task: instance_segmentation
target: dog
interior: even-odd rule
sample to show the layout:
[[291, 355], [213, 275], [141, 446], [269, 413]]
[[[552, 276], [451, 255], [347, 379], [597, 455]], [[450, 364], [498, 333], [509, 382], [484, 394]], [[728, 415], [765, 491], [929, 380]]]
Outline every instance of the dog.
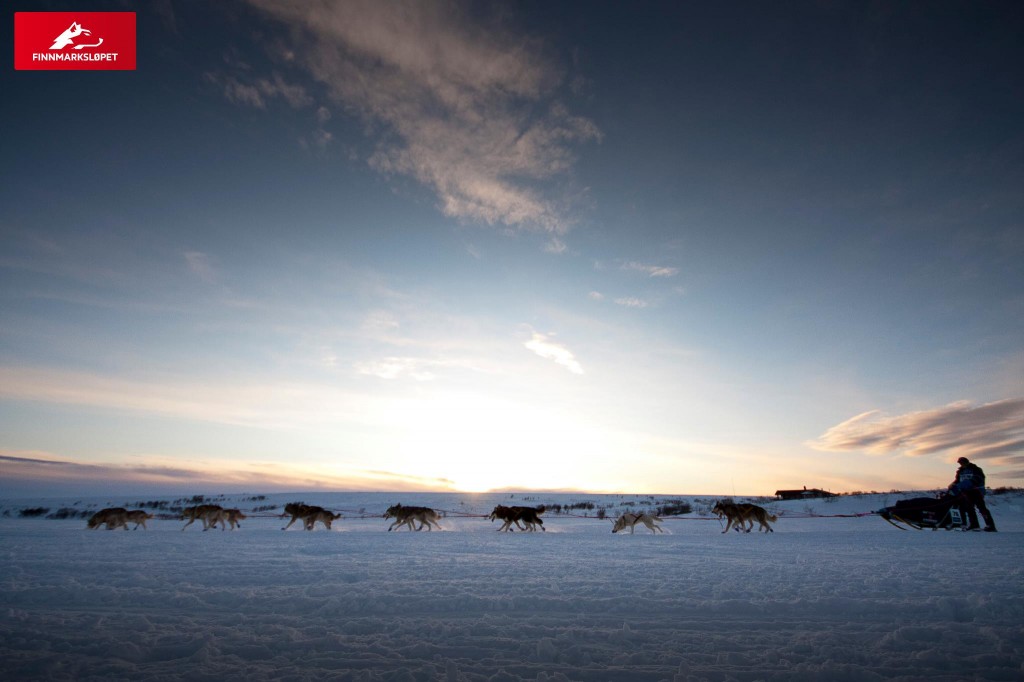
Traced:
[[204, 504], [183, 509], [181, 515], [181, 519], [188, 519], [188, 521], [182, 529], [183, 531], [197, 520], [202, 520], [204, 531], [216, 526], [217, 523], [221, 523], [223, 531], [225, 526], [223, 508], [218, 505], [214, 505]]
[[[432, 530], [432, 526], [436, 525], [438, 529], [442, 528], [438, 521], [440, 517], [435, 510], [423, 507], [407, 506], [397, 504], [388, 508], [383, 517], [396, 519], [387, 530], [389, 531], [406, 524], [410, 530], [421, 531], [426, 525], [427, 531]], [[412, 526], [417, 520], [420, 524], [417, 529]]]
[[632, 535], [635, 530], [635, 526], [639, 523], [643, 523], [653, 533], [664, 532], [658, 523], [663, 520], [659, 517], [646, 513], [640, 513], [626, 512], [619, 516], [614, 523], [612, 532], [616, 533], [623, 530], [628, 527]]
[[727, 521], [725, 528], [722, 533], [727, 533], [730, 528], [734, 528], [738, 532], [750, 532], [746, 524], [748, 516], [746, 506], [731, 502], [723, 501], [718, 501], [712, 509], [712, 511], [720, 520], [724, 517]]
[[747, 518], [749, 522], [748, 533], [752, 529], [754, 520], [759, 524], [759, 532], [773, 533], [774, 531], [769, 522], [776, 522], [779, 518], [775, 515], [771, 514], [765, 509], [759, 506], [751, 504], [746, 504], [747, 510]]
[[227, 525], [226, 521], [227, 517], [226, 510], [216, 505], [209, 505], [214, 508], [203, 510], [200, 515], [204, 523], [204, 530], [215, 529], [218, 523], [221, 525], [221, 531], [226, 530]]
[[144, 510], [139, 509], [125, 512], [126, 521], [132, 521], [135, 525], [133, 530], [138, 528], [140, 525], [145, 529], [147, 529], [146, 523], [147, 519], [153, 519], [155, 515], [145, 512]]
[[327, 530], [332, 530], [332, 521], [342, 518], [341, 514], [336, 514], [324, 509], [318, 509], [304, 517], [304, 524], [305, 530], [310, 531], [314, 530], [315, 525], [318, 521], [322, 523]]
[[516, 520], [525, 524], [528, 531], [534, 532], [539, 525], [541, 530], [546, 532], [543, 521], [539, 515], [545, 512], [545, 507], [510, 507], [515, 515]]
[[750, 503], [736, 503], [720, 501], [715, 504], [712, 511], [720, 519], [724, 517], [728, 520], [723, 533], [727, 533], [731, 526], [738, 532], [751, 532], [755, 520], [759, 525], [759, 532], [774, 532], [769, 523], [777, 521], [777, 516], [769, 514], [764, 508]]
[[128, 531], [127, 520], [127, 510], [123, 508], [105, 508], [92, 515], [87, 523], [87, 528], [92, 529], [96, 529], [101, 525], [106, 524], [107, 530], [112, 530], [118, 527], [123, 527]]
[[521, 507], [517, 506], [509, 507], [498, 505], [492, 511], [489, 518], [492, 522], [499, 519], [505, 522], [497, 532], [505, 531], [512, 532], [512, 523], [522, 531], [534, 532], [539, 524], [542, 531], [546, 531], [542, 520], [538, 516], [545, 511], [545, 507]]
[[299, 502], [293, 502], [285, 505], [284, 511], [279, 518], [283, 518], [290, 515], [291, 519], [281, 530], [286, 530], [297, 521], [323, 510], [321, 507], [306, 504]]
[[235, 530], [236, 526], [240, 528], [240, 521], [245, 519], [248, 517], [239, 509], [235, 508], [233, 509], [227, 509], [223, 510], [223, 517], [229, 525], [231, 530]]

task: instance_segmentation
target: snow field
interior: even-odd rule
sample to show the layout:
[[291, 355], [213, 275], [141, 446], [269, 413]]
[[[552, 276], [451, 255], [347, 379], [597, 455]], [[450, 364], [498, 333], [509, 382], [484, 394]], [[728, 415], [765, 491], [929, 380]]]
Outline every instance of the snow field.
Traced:
[[[154, 520], [149, 531], [85, 531], [83, 520], [0, 519], [0, 674], [5, 679], [292, 680], [1017, 680], [1024, 677], [1024, 552], [1020, 498], [991, 504], [1002, 533], [900, 532], [877, 518], [779, 519], [776, 534], [721, 534], [718, 522], [665, 520], [667, 535], [611, 534], [611, 521], [545, 515], [548, 533], [498, 534], [486, 519], [446, 517], [444, 532], [384, 532], [388, 522], [378, 518], [336, 521], [335, 532], [280, 531], [280, 519], [249, 518], [237, 532], [179, 530], [183, 522]], [[336, 496], [308, 502], [343, 507], [385, 508], [392, 499]], [[438, 507], [452, 509], [465, 500], [449, 495]], [[878, 500], [862, 499], [860, 512], [883, 506]], [[846, 513], [846, 501], [817, 511]], [[491, 505], [491, 500], [473, 500], [473, 510]]]

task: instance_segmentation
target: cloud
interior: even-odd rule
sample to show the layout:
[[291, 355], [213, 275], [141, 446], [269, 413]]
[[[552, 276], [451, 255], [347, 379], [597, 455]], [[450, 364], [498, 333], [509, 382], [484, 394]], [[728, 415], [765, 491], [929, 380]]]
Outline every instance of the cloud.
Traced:
[[200, 252], [190, 251], [183, 254], [189, 270], [203, 281], [207, 283], [214, 283], [217, 279], [216, 273], [208, 255]]
[[[280, 74], [274, 73], [271, 78], [260, 78], [248, 83], [243, 82], [232, 76], [226, 76], [209, 71], [205, 76], [206, 80], [222, 87], [226, 98], [232, 102], [266, 110], [268, 99], [280, 98], [287, 102], [293, 109], [300, 109], [313, 105], [313, 99], [303, 86], [286, 82]], [[318, 109], [318, 119], [322, 115]]]
[[332, 133], [321, 128], [314, 131], [311, 136], [313, 144], [320, 149], [325, 149], [330, 145], [334, 138]]
[[378, 147], [369, 162], [379, 173], [411, 176], [436, 192], [441, 212], [450, 217], [563, 235], [573, 223], [561, 201], [548, 190], [554, 178], [568, 173], [575, 161], [574, 146], [601, 136], [593, 122], [575, 115], [555, 99], [564, 73], [544, 57], [543, 44], [516, 34], [496, 21], [484, 23], [454, 2], [379, 2], [372, 0], [291, 3], [280, 0], [250, 0], [253, 4], [290, 26], [296, 36], [296, 59], [338, 104], [361, 115], [377, 138]]
[[[894, 416], [884, 416], [878, 411], [865, 412], [829, 429], [817, 439], [806, 443], [813, 448], [826, 451], [848, 451], [859, 450], [874, 454], [902, 453], [913, 457], [944, 453], [951, 459], [962, 456], [974, 459], [993, 459], [996, 465], [1024, 465], [1024, 398], [1015, 398], [974, 406], [964, 401], [933, 409]], [[1013, 477], [1021, 477], [1024, 471], [1017, 471]]]
[[551, 340], [549, 336], [534, 332], [531, 339], [524, 344], [525, 347], [541, 357], [555, 362], [574, 374], [583, 375], [584, 371], [572, 352], [560, 344]]
[[332, 386], [288, 381], [238, 381], [205, 379], [191, 380], [175, 378], [121, 378], [47, 368], [0, 367], [0, 398], [86, 406], [133, 412], [141, 412], [175, 418], [259, 428], [287, 429], [309, 424], [328, 423], [347, 418], [362, 419], [375, 408], [375, 400], [369, 396], [347, 392]]
[[76, 462], [46, 453], [33, 453], [32, 458], [7, 454], [12, 451], [0, 450], [0, 459], [5, 473], [0, 492], [5, 497], [45, 494], [133, 493], [147, 491], [164, 491], [176, 493], [198, 489], [220, 492], [244, 491], [263, 492], [286, 492], [318, 490], [369, 491], [432, 491], [453, 489], [453, 482], [447, 479], [405, 475], [387, 471], [354, 469], [349, 472], [327, 473], [269, 463], [247, 463], [234, 460], [221, 462], [205, 456], [203, 466], [175, 462], [147, 465]]
[[36, 450], [0, 450], [0, 461], [11, 462], [25, 464], [52, 465], [61, 466], [69, 463], [55, 459], [50, 453]]
[[388, 357], [383, 359], [355, 364], [355, 371], [360, 374], [374, 376], [384, 379], [394, 379], [406, 377], [419, 381], [431, 381], [437, 377], [430, 369], [431, 367], [442, 366], [448, 364], [443, 362], [410, 357]]
[[557, 237], [553, 237], [544, 245], [544, 251], [548, 253], [557, 254], [564, 254], [568, 249], [567, 243]]
[[633, 261], [634, 262], [628, 262], [622, 265], [622, 269], [641, 272], [651, 277], [672, 277], [679, 273], [679, 268], [659, 266], [641, 263]]
[[620, 297], [613, 300], [617, 304], [625, 307], [638, 308], [644, 308], [649, 307], [649, 303], [642, 299], [634, 297]]

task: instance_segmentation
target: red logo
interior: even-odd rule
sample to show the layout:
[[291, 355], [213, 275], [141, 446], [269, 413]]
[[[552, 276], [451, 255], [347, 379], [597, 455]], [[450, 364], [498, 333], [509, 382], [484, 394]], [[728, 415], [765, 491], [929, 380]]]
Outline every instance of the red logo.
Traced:
[[136, 12], [15, 12], [14, 48], [16, 70], [136, 70]]

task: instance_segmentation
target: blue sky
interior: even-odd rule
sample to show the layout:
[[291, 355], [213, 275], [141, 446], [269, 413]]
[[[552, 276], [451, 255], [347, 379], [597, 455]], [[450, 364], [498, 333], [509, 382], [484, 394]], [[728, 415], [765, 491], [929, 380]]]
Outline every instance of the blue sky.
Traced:
[[[1024, 96], [1020, 90], [1024, 12], [1018, 4], [715, 3], [292, 3], [139, 3], [136, 72], [2, 72], [3, 181], [0, 191], [0, 495], [91, 490], [523, 489], [762, 494], [802, 485], [847, 490], [943, 486], [963, 454], [983, 464], [993, 485], [1019, 485], [1024, 473]], [[59, 3], [26, 4], [13, 9], [74, 9]]]

